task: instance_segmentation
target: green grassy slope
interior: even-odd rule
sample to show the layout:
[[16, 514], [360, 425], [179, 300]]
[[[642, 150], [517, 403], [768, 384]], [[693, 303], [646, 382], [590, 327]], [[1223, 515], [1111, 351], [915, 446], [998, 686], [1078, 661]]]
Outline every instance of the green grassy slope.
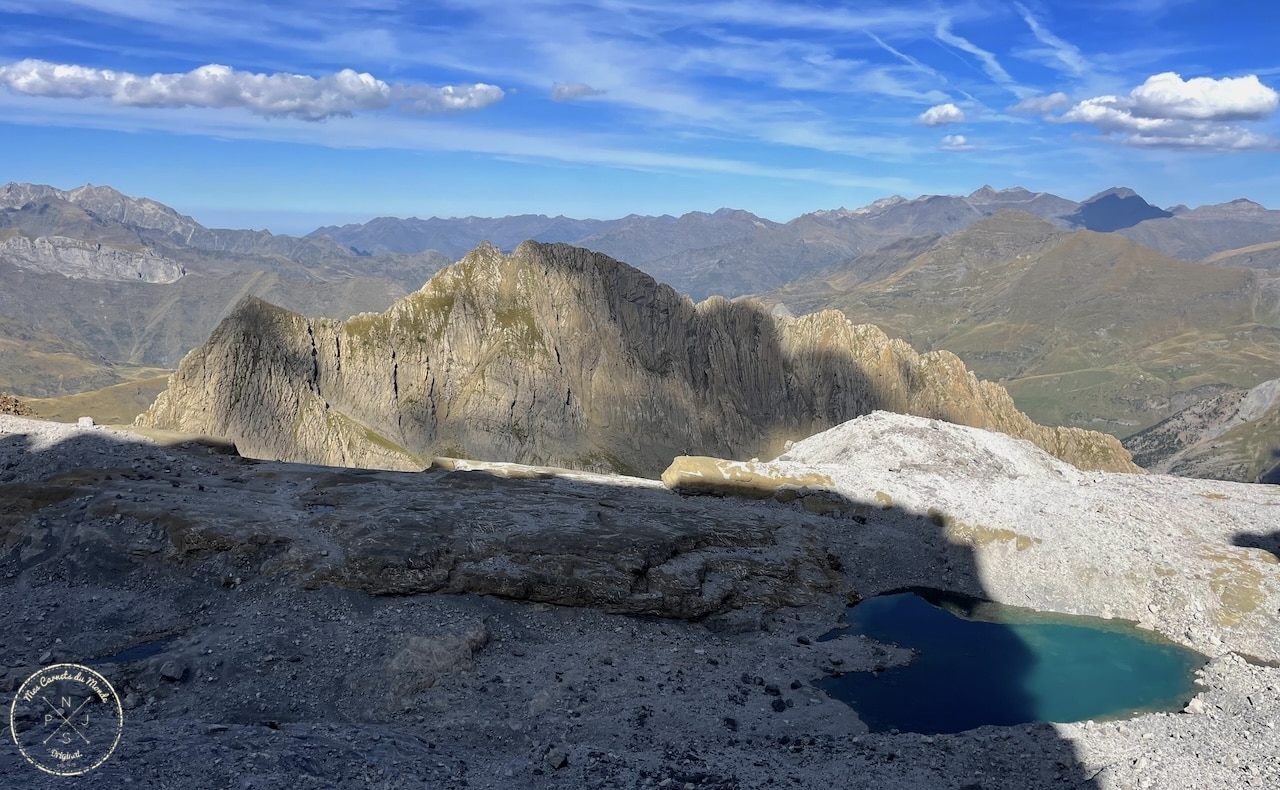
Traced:
[[1169, 415], [1176, 395], [1219, 382], [1246, 388], [1280, 374], [1280, 314], [1275, 283], [1263, 272], [1179, 261], [1156, 253], [1120, 236], [1083, 231], [1066, 235], [1030, 215], [1003, 212], [942, 240], [889, 275], [842, 290], [828, 271], [825, 285], [807, 279], [766, 295], [766, 301], [786, 303], [796, 314], [833, 306], [855, 321], [873, 323], [923, 350], [944, 349], [957, 353], [978, 376], [1004, 382], [1022, 410], [1039, 422], [1102, 429], [1124, 437]]

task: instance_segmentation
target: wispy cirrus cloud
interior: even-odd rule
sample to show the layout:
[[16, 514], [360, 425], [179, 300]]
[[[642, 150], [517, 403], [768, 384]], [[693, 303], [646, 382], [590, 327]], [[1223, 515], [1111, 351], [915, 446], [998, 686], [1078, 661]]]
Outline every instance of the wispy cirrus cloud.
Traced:
[[729, 157], [646, 148], [623, 136], [531, 130], [501, 130], [462, 120], [476, 116], [453, 116], [440, 123], [425, 124], [404, 115], [357, 115], [342, 124], [316, 124], [292, 117], [281, 117], [277, 123], [261, 124], [245, 115], [193, 107], [178, 109], [139, 107], [134, 113], [122, 114], [102, 105], [86, 104], [70, 114], [60, 108], [57, 99], [24, 95], [0, 96], [0, 113], [13, 123], [41, 127], [54, 124], [128, 132], [159, 130], [181, 135], [297, 143], [344, 149], [386, 149], [410, 151], [451, 151], [607, 167], [646, 172], [695, 173], [745, 176], [894, 192], [911, 191], [911, 181], [896, 177], [866, 177], [825, 168], [777, 165]]
[[[158, 33], [157, 46], [190, 41], [196, 51], [242, 41], [270, 54], [266, 64], [283, 72], [319, 74], [337, 58], [377, 74], [447, 73], [452, 80], [530, 89], [560, 101], [591, 97], [595, 108], [639, 130], [720, 135], [733, 139], [779, 143], [777, 131], [787, 124], [826, 129], [808, 138], [822, 141], [822, 151], [863, 148], [857, 138], [881, 137], [881, 133], [841, 135], [841, 112], [851, 94], [868, 98], [859, 104], [867, 118], [888, 114], [903, 103], [927, 105], [946, 101], [941, 74], [897, 49], [896, 61], [860, 55], [879, 53], [878, 45], [850, 48], [840, 34], [854, 32], [927, 42], [937, 14], [926, 5], [824, 9], [786, 0], [721, 0], [694, 4], [669, 0], [611, 0], [570, 4], [541, 0], [513, 4], [496, 0], [440, 0], [425, 11], [411, 3], [383, 0], [349, 3], [282, 1], [269, 7], [228, 0], [141, 0], [3, 0], [37, 15], [54, 11], [88, 21], [110, 19], [122, 29], [141, 26]], [[762, 85], [777, 88], [769, 96], [758, 93]], [[573, 74], [575, 83], [559, 82]]]
[[884, 50], [920, 72], [941, 82], [946, 82], [945, 78], [935, 69], [926, 65], [917, 59], [906, 54], [889, 44], [873, 33], [867, 33], [869, 39]]
[[396, 106], [411, 112], [428, 113], [478, 109], [503, 99], [503, 90], [488, 84], [437, 87], [409, 84], [391, 84], [348, 68], [322, 77], [285, 73], [266, 74], [241, 71], [223, 65], [209, 64], [184, 73], [159, 73], [145, 75], [67, 64], [58, 64], [36, 59], [27, 59], [0, 67], [0, 85], [20, 94], [65, 99], [105, 98], [117, 106], [171, 108], [242, 108], [266, 117], [293, 117], [313, 122], [360, 111], [381, 110]]
[[993, 81], [1020, 98], [1033, 94], [1034, 90], [1019, 85], [1000, 63], [995, 54], [979, 47], [967, 39], [953, 32], [951, 19], [944, 19], [936, 24], [935, 35], [939, 41], [974, 56], [981, 64], [982, 68]]
[[1044, 25], [1021, 3], [1014, 3], [1014, 7], [1030, 29], [1035, 38], [1043, 44], [1050, 48], [1053, 58], [1061, 67], [1071, 74], [1079, 76], [1088, 70], [1088, 64], [1078, 47], [1067, 42], [1054, 34]]

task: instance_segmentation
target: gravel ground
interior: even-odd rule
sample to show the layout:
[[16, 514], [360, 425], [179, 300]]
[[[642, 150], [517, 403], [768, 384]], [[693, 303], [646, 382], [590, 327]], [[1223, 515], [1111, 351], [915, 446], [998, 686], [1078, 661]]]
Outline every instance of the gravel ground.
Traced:
[[[134, 556], [101, 553], [93, 537], [109, 526], [95, 507], [132, 487], [206, 485], [226, 500], [267, 474], [285, 474], [288, 465], [253, 464], [202, 446], [164, 447], [104, 430], [0, 417], [0, 491], [10, 509], [0, 525], [0, 686], [8, 703], [23, 680], [42, 666], [64, 661], [92, 664], [124, 697], [124, 733], [110, 760], [84, 778], [50, 777], [29, 765], [8, 736], [0, 742], [0, 787], [276, 788], [280, 787], [601, 788], [1176, 788], [1276, 787], [1279, 783], [1280, 669], [1241, 658], [1280, 649], [1276, 632], [1246, 637], [1238, 625], [1216, 627], [1213, 617], [1187, 626], [1215, 657], [1200, 675], [1204, 690], [1182, 713], [1150, 714], [1123, 721], [982, 728], [952, 735], [868, 733], [852, 710], [809, 685], [829, 670], [870, 670], [904, 660], [902, 651], [853, 636], [817, 643], [844, 608], [839, 593], [777, 610], [751, 606], [692, 621], [473, 594], [377, 595], [327, 584], [307, 588], [289, 574], [217, 572], [231, 545], [177, 562], [151, 555], [147, 535], [138, 535]], [[830, 534], [854, 588], [869, 593], [888, 588], [898, 567], [920, 570], [919, 558], [852, 568], [871, 538], [887, 539], [905, 515], [888, 513], [857, 541]], [[853, 522], [800, 515], [775, 503], [713, 502], [714, 507], [793, 520], [795, 528], [844, 530]], [[977, 574], [952, 569], [959, 590], [974, 592], [972, 576], [986, 583], [991, 569], [980, 554]], [[81, 523], [64, 543], [40, 544], [41, 529], [53, 535], [78, 511]], [[1019, 592], [1052, 587], [1016, 581]], [[1080, 610], [1092, 605], [1087, 598], [1069, 597]], [[40, 502], [40, 491], [64, 491]], [[1112, 475], [1097, 485], [1121, 486]]]

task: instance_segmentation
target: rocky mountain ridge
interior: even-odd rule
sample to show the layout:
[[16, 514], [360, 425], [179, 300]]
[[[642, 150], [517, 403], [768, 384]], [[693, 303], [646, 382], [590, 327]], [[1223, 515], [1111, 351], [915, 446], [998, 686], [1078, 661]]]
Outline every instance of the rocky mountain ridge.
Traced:
[[451, 259], [429, 249], [406, 255], [363, 255], [324, 236], [302, 238], [249, 230], [210, 229], [171, 208], [150, 199], [129, 197], [109, 187], [86, 186], [66, 191], [43, 185], [10, 183], [0, 188], [0, 228], [34, 239], [57, 238], [117, 249], [117, 254], [136, 253], [170, 259], [193, 273], [208, 275], [231, 275], [254, 271], [269, 271], [288, 278], [310, 282], [371, 275], [388, 279], [411, 291]]
[[88, 184], [71, 190], [61, 190], [50, 186], [10, 182], [0, 188], [0, 209], [19, 210], [27, 206], [45, 206], [63, 203], [83, 209], [99, 220], [138, 230], [147, 241], [159, 245], [207, 250], [213, 252], [251, 256], [281, 256], [298, 262], [317, 263], [328, 259], [356, 257], [356, 253], [326, 237], [304, 238], [274, 235], [266, 231], [211, 229], [165, 205], [145, 197], [129, 197], [111, 187]]
[[1018, 411], [1002, 387], [977, 380], [954, 355], [942, 351], [922, 355], [871, 326], [857, 326], [835, 311], [791, 319], [771, 315], [755, 302], [712, 298], [698, 305], [628, 265], [576, 247], [525, 242], [510, 256], [484, 244], [382, 314], [363, 314], [343, 322], [305, 318], [252, 298], [245, 301], [184, 361], [139, 425], [230, 438], [248, 455], [314, 463], [417, 469], [435, 454], [657, 476], [675, 454], [746, 458], [778, 452], [784, 444], [877, 408], [995, 429], [1029, 439], [1054, 454], [1087, 468], [1136, 470], [1115, 438], [1088, 431], [1040, 427]]
[[[1280, 210], [1271, 210], [1244, 198], [1221, 204], [1208, 205], [1177, 212], [1171, 217], [1149, 219], [1117, 232], [1147, 247], [1182, 260], [1193, 261], [1233, 263], [1222, 259], [1227, 252], [1280, 241]], [[1280, 260], [1273, 257], [1265, 264], [1265, 268], [1280, 269]]]
[[[1024, 189], [995, 190], [985, 186], [969, 196], [922, 196], [913, 200], [894, 195], [859, 209], [824, 210], [803, 215], [787, 223], [772, 222], [745, 211], [724, 208], [712, 213], [694, 211], [681, 216], [632, 216], [591, 226], [584, 221], [539, 217], [436, 219], [431, 220], [380, 218], [363, 225], [321, 228], [311, 235], [328, 235], [354, 248], [393, 252], [413, 252], [431, 246], [458, 257], [473, 243], [485, 239], [506, 250], [523, 239], [571, 243], [623, 260], [698, 300], [714, 294], [730, 297], [767, 290], [804, 271], [834, 263], [909, 237], [952, 232], [999, 208], [1016, 206], [1058, 221], [1080, 205], [1045, 193], [1031, 193]], [[514, 228], [527, 234], [517, 239], [510, 234]]]
[[[696, 211], [678, 217], [634, 215], [615, 220], [588, 220], [530, 215], [497, 218], [409, 219], [381, 217], [364, 224], [322, 227], [304, 237], [275, 236], [265, 231], [211, 230], [157, 201], [128, 197], [111, 188], [89, 185], [66, 191], [41, 185], [11, 183], [0, 190], [0, 228], [18, 221], [4, 216], [44, 205], [65, 204], [89, 213], [99, 226], [88, 228], [83, 219], [72, 220], [77, 232], [27, 216], [19, 224], [32, 236], [61, 235], [86, 241], [117, 241], [113, 225], [133, 229], [124, 234], [197, 272], [212, 273], [210, 255], [271, 258], [291, 272], [396, 271], [402, 255], [429, 255], [438, 261], [453, 261], [483, 240], [507, 250], [525, 240], [572, 243], [624, 260], [699, 300], [715, 293], [729, 297], [769, 290], [798, 275], [867, 254], [908, 238], [952, 233], [1001, 209], [1018, 208], [1065, 228], [1121, 232], [1150, 247], [1184, 260], [1199, 260], [1237, 248], [1280, 241], [1280, 211], [1270, 211], [1246, 199], [1174, 213], [1158, 209], [1127, 188], [1111, 188], [1080, 202], [1018, 187], [998, 190], [985, 186], [968, 195], [926, 195], [913, 199], [891, 196], [857, 209], [819, 210], [779, 224], [740, 210]], [[184, 250], [204, 250], [205, 256], [182, 255]]]
[[523, 239], [564, 242], [591, 249], [625, 261], [698, 300], [714, 294], [730, 297], [771, 290], [798, 276], [870, 254], [907, 239], [950, 234], [1003, 209], [1020, 209], [1063, 228], [1125, 233], [1172, 256], [1194, 261], [1237, 246], [1224, 233], [1189, 246], [1173, 239], [1187, 234], [1184, 226], [1213, 233], [1215, 224], [1250, 222], [1249, 243], [1280, 240], [1280, 227], [1270, 227], [1268, 217], [1280, 216], [1246, 200], [1185, 211], [1189, 223], [1159, 224], [1174, 214], [1150, 205], [1131, 189], [1115, 187], [1079, 202], [1019, 187], [997, 190], [985, 185], [967, 196], [927, 195], [912, 199], [895, 195], [855, 209], [842, 208], [810, 212], [785, 223], [771, 222], [744, 211], [721, 209], [713, 213], [693, 212], [677, 217], [632, 216], [591, 226], [588, 221], [544, 217], [399, 219], [383, 217], [367, 223], [317, 229], [311, 236], [328, 235], [353, 248], [392, 252], [409, 252], [435, 247], [456, 258], [483, 238], [507, 250]]
[[1023, 212], [1001, 211], [949, 236], [898, 243], [867, 256], [819, 271], [762, 297], [767, 304], [785, 304], [792, 314], [836, 307], [858, 322], [872, 323], [922, 349], [946, 348], [960, 356], [978, 375], [1005, 383], [1023, 410], [1040, 422], [1102, 428], [1121, 436], [1132, 434], [1225, 387], [1250, 387], [1280, 373], [1280, 282], [1267, 271], [1181, 262], [1140, 246], [1121, 235], [1065, 230]]

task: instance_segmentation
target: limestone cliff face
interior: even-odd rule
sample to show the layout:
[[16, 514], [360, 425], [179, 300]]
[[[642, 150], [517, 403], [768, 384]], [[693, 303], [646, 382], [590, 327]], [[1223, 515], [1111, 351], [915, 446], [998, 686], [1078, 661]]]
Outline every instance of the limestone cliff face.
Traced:
[[185, 269], [181, 264], [161, 256], [146, 248], [128, 249], [60, 236], [30, 238], [23, 235], [13, 235], [6, 238], [0, 237], [0, 258], [20, 267], [42, 272], [51, 272], [78, 279], [139, 281], [153, 283], [171, 283], [185, 275]]
[[339, 465], [418, 469], [432, 454], [635, 473], [656, 478], [676, 454], [735, 458], [775, 455], [785, 444], [877, 409], [930, 417], [1016, 435], [1084, 468], [1135, 471], [1128, 454], [1114, 438], [1093, 432], [1038, 426], [1017, 410], [1003, 387], [978, 380], [949, 352], [921, 355], [872, 326], [856, 326], [834, 310], [795, 319], [771, 315], [757, 303], [713, 298], [697, 305], [637, 270], [602, 255], [565, 245], [525, 242], [510, 257], [485, 244], [382, 314], [362, 314], [344, 322], [307, 318], [246, 298], [201, 347], [189, 354], [139, 424], [229, 437], [248, 455]]

